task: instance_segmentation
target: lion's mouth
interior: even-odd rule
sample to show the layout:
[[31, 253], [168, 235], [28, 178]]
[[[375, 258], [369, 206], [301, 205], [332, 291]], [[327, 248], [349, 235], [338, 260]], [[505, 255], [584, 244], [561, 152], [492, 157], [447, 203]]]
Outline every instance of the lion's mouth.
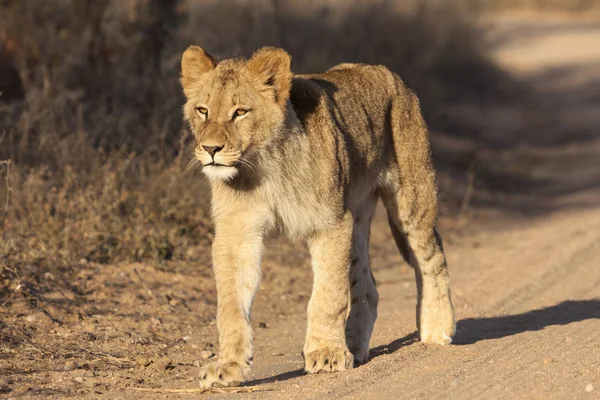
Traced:
[[203, 166], [202, 172], [210, 179], [213, 180], [228, 181], [234, 178], [239, 172], [237, 168], [233, 166], [216, 163], [214, 161], [210, 163]]

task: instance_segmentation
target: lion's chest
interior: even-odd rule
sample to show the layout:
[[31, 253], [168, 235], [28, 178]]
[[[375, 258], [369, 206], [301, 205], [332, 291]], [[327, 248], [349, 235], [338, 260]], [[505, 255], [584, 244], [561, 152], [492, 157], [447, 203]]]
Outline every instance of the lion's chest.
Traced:
[[303, 239], [335, 222], [335, 213], [327, 202], [321, 201], [312, 193], [308, 192], [291, 191], [287, 193], [281, 193], [277, 196], [273, 196], [270, 201], [271, 208], [273, 215], [274, 227], [291, 239]]

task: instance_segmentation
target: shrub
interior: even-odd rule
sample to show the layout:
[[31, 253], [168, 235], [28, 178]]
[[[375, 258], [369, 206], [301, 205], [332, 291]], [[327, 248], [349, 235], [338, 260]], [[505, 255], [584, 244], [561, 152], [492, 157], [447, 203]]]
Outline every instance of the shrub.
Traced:
[[86, 0], [5, 0], [0, 3], [0, 58], [7, 71], [17, 71], [4, 88], [12, 88], [0, 105], [0, 160], [11, 160], [9, 173], [7, 164], [0, 165], [0, 175], [8, 180], [0, 187], [1, 225], [0, 259], [4, 266], [30, 268], [72, 265], [82, 259], [103, 263], [125, 260], [194, 260], [186, 250], [193, 245], [205, 246], [210, 240], [210, 225], [207, 221], [207, 190], [203, 179], [193, 172], [186, 174], [191, 153], [189, 136], [181, 121], [180, 108], [184, 101], [178, 83], [180, 53], [190, 44], [200, 44], [217, 57], [247, 55], [264, 44], [284, 47], [292, 54], [294, 71], [302, 72], [322, 70], [342, 61], [382, 63], [397, 71], [420, 95], [429, 123], [438, 128], [435, 111], [447, 101], [487, 98], [497, 92], [499, 73], [486, 58], [483, 36], [472, 15], [457, 2], [420, 2], [410, 7], [384, 3], [335, 2], [327, 7], [308, 2], [252, 1]]

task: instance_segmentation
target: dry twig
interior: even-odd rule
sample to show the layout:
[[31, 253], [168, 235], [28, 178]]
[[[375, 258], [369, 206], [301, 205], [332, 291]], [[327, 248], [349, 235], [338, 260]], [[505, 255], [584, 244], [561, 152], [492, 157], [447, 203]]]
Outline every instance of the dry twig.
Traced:
[[160, 303], [142, 277], [138, 270], [134, 268], [134, 271], [138, 278], [139, 278], [140, 282], [149, 295], [155, 302], [158, 306], [162, 305]]
[[10, 295], [5, 300], [1, 305], [1, 307], [6, 308], [6, 306], [18, 292], [22, 289], [21, 280], [21, 279], [15, 267], [15, 271], [4, 265], [2, 265], [2, 269], [6, 270], [13, 274], [16, 278], [17, 285], [15, 287]]
[[[8, 210], [10, 198], [10, 194], [12, 189], [10, 186], [10, 169], [11, 161], [9, 158], [8, 160], [4, 160], [0, 161], [0, 165], [6, 165], [6, 177], [5, 175], [6, 186], [7, 192], [5, 202], [5, 211], [7, 217], [8, 215]], [[6, 218], [4, 222], [5, 224], [6, 220]]]

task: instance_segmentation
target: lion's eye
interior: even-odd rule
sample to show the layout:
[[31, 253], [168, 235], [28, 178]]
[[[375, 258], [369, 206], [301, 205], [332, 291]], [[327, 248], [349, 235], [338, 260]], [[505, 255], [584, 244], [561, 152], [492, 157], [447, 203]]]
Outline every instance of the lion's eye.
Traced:
[[233, 115], [233, 119], [246, 115], [248, 112], [248, 110], [242, 109], [236, 109]]
[[200, 115], [204, 117], [207, 117], [208, 113], [208, 110], [204, 107], [197, 107], [196, 110], [196, 112]]

